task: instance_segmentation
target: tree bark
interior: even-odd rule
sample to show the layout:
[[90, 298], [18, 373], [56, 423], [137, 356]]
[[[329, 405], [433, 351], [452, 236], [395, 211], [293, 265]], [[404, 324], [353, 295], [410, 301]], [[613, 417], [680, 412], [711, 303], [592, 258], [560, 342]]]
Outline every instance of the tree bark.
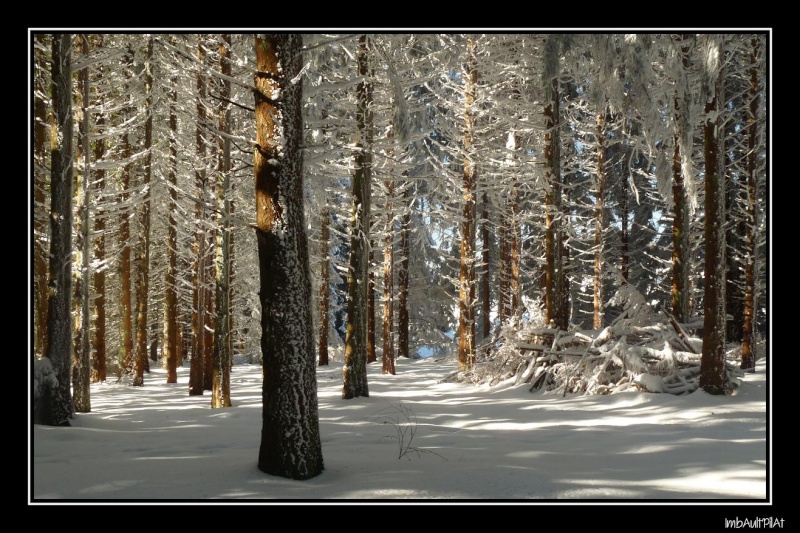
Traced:
[[596, 134], [597, 138], [597, 170], [595, 214], [594, 259], [594, 273], [593, 328], [599, 331], [603, 326], [603, 293], [602, 289], [603, 275], [603, 235], [605, 227], [604, 216], [605, 177], [605, 126], [606, 106], [604, 105], [602, 110], [598, 113]]
[[51, 210], [50, 223], [51, 235], [49, 265], [48, 307], [47, 330], [48, 335], [46, 355], [49, 359], [58, 383], [54, 389], [48, 391], [43, 403], [44, 416], [42, 422], [48, 425], [68, 426], [74, 411], [71, 392], [70, 369], [72, 358], [71, 317], [71, 267], [72, 195], [73, 180], [71, 64], [70, 56], [71, 34], [52, 34], [52, 97], [55, 119], [50, 137], [51, 145]]
[[[91, 250], [89, 234], [90, 176], [90, 166], [91, 152], [89, 138], [90, 131], [89, 108], [89, 83], [88, 66], [78, 71], [77, 81], [78, 89], [78, 111], [79, 131], [77, 153], [80, 171], [75, 173], [75, 194], [78, 214], [75, 225], [76, 241], [75, 248], [79, 266], [75, 272], [74, 291], [74, 353], [72, 373], [73, 403], [76, 412], [91, 412], [90, 388], [91, 378], [90, 313], [90, 256]], [[89, 54], [89, 43], [87, 34], [80, 34], [75, 37], [78, 51], [85, 59]]]
[[708, 97], [705, 108], [704, 139], [705, 181], [705, 217], [704, 330], [700, 379], [700, 388], [711, 394], [724, 394], [727, 387], [727, 374], [725, 366], [725, 275], [726, 265], [725, 242], [725, 188], [724, 169], [721, 163], [724, 141], [722, 137], [722, 122], [718, 116], [722, 109], [721, 78], [720, 72], [723, 52], [719, 36], [708, 35], [706, 85]]
[[464, 78], [465, 87], [464, 130], [463, 141], [465, 157], [462, 178], [462, 194], [463, 202], [460, 232], [459, 307], [458, 338], [458, 363], [460, 371], [466, 371], [474, 365], [475, 351], [475, 312], [474, 303], [476, 290], [474, 256], [475, 247], [476, 215], [475, 187], [477, 176], [473, 143], [475, 118], [473, 108], [476, 96], [477, 74], [474, 43], [470, 38], [467, 42], [467, 57]]
[[329, 227], [329, 220], [330, 216], [327, 204], [321, 213], [321, 262], [320, 285], [319, 332], [318, 341], [319, 349], [318, 366], [327, 366], [329, 363], [328, 346], [329, 324], [330, 290], [330, 268], [329, 245], [330, 234]]
[[394, 316], [393, 312], [394, 304], [394, 277], [393, 244], [394, 237], [393, 222], [393, 209], [394, 181], [390, 179], [386, 185], [386, 221], [384, 230], [383, 297], [383, 340], [382, 373], [395, 375], [394, 328]]
[[[94, 331], [92, 342], [93, 354], [92, 374], [91, 382], [105, 382], [107, 377], [106, 368], [106, 289], [105, 268], [97, 268], [93, 274], [93, 289], [96, 296], [92, 299], [93, 313], [95, 318]], [[94, 232], [97, 236], [94, 240], [94, 258], [100, 264], [104, 264], [106, 260], [105, 245], [105, 222], [107, 213], [101, 202], [96, 208], [96, 214], [94, 222]], [[105, 170], [98, 168], [93, 172], [95, 190], [98, 197], [104, 195], [105, 183]], [[94, 141], [94, 161], [103, 161], [105, 157], [105, 142], [102, 138]], [[96, 122], [98, 129], [102, 130], [105, 124], [105, 114], [101, 111], [97, 115]], [[104, 105], [103, 96], [101, 92], [98, 104], [101, 110]], [[103, 34], [97, 36], [99, 48], [103, 45]]]
[[411, 198], [411, 187], [407, 184], [403, 196], [403, 200], [404, 212], [401, 220], [400, 235], [400, 258], [398, 272], [398, 356], [409, 358], [409, 317], [408, 306], [409, 284], [409, 267], [410, 245], [409, 241], [410, 223], [410, 209], [409, 202]]
[[135, 359], [135, 370], [133, 386], [142, 386], [144, 382], [144, 372], [148, 364], [148, 348], [147, 344], [150, 256], [151, 203], [152, 151], [153, 116], [153, 74], [152, 70], [153, 36], [148, 39], [146, 51], [146, 57], [144, 77], [145, 87], [145, 107], [146, 111], [144, 148], [145, 152], [144, 171], [144, 185], [145, 191], [140, 215], [141, 219], [137, 284], [137, 297]]
[[[47, 58], [44, 50], [47, 45], [46, 34], [39, 33], [34, 35], [34, 179], [33, 191], [35, 214], [47, 212], [45, 191], [48, 185], [46, 180], [47, 164], [47, 137], [49, 120], [45, 98], [48, 92], [47, 67]], [[47, 350], [47, 329], [48, 271], [47, 251], [48, 241], [48, 225], [46, 216], [34, 216], [34, 270], [35, 274], [34, 307], [34, 352], [37, 357], [44, 356]]]
[[482, 252], [482, 268], [480, 280], [481, 322], [481, 339], [489, 338], [491, 325], [490, 315], [491, 311], [490, 278], [490, 250], [489, 241], [490, 237], [489, 220], [488, 194], [485, 190], [482, 194], [481, 230]]
[[169, 207], [167, 247], [167, 270], [165, 278], [164, 328], [163, 357], [167, 367], [166, 383], [177, 383], [177, 368], [181, 362], [181, 351], [179, 347], [177, 291], [177, 221], [176, 217], [177, 205], [177, 78], [172, 76], [170, 89], [168, 94], [169, 106], [169, 159], [168, 163]]
[[754, 372], [756, 360], [754, 326], [756, 282], [757, 234], [757, 187], [758, 173], [757, 160], [758, 116], [760, 87], [759, 64], [761, 60], [761, 44], [757, 35], [751, 39], [749, 105], [749, 124], [747, 129], [748, 145], [747, 172], [747, 197], [745, 243], [745, 266], [744, 317], [742, 343], [741, 363], [740, 367], [744, 370]]
[[[127, 130], [123, 133], [122, 142], [123, 158], [128, 162], [123, 166], [121, 184], [122, 189], [119, 195], [119, 202], [121, 206], [120, 238], [121, 248], [119, 268], [120, 288], [120, 298], [119, 302], [120, 316], [120, 342], [121, 350], [118, 371], [118, 377], [132, 373], [133, 369], [132, 305], [131, 267], [130, 224], [131, 217], [134, 212], [128, 202], [130, 197], [130, 184], [132, 165], [130, 161], [133, 151], [131, 144], [131, 132]], [[128, 49], [124, 61], [126, 70], [132, 75], [133, 51]], [[123, 111], [123, 121], [127, 119], [131, 109], [127, 106]]]
[[[230, 222], [230, 140], [221, 134], [218, 138], [218, 191], [217, 195], [218, 225], [216, 235], [216, 306], [217, 314], [214, 344], [214, 363], [212, 371], [212, 408], [231, 407], [230, 388], [230, 378], [232, 354], [230, 340], [230, 307], [230, 237], [232, 228]], [[230, 105], [227, 101], [230, 97], [231, 85], [229, 80], [223, 79], [218, 81], [220, 88], [219, 92], [221, 98], [218, 110], [218, 129], [223, 134], [228, 133], [230, 120]], [[219, 46], [221, 74], [231, 76], [230, 46], [232, 41], [229, 33], [220, 36], [222, 42]]]
[[367, 320], [365, 313], [367, 308], [368, 261], [371, 165], [372, 113], [371, 107], [372, 91], [371, 81], [367, 79], [368, 69], [368, 56], [366, 35], [360, 35], [357, 56], [359, 74], [365, 78], [357, 86], [357, 109], [356, 116], [358, 135], [355, 143], [354, 170], [352, 185], [352, 229], [348, 276], [348, 290], [347, 319], [345, 341], [345, 358], [343, 370], [343, 399], [369, 395], [366, 366], [368, 357]]
[[193, 280], [192, 341], [189, 387], [189, 395], [203, 395], [206, 383], [206, 344], [207, 336], [205, 332], [207, 304], [206, 275], [207, 271], [206, 258], [207, 230], [205, 226], [206, 213], [205, 206], [207, 193], [206, 188], [206, 146], [203, 134], [203, 126], [206, 120], [205, 102], [206, 90], [205, 76], [201, 68], [205, 58], [205, 52], [202, 41], [202, 36], [198, 36], [198, 41], [196, 53], [198, 65], [196, 75], [196, 125], [195, 129], [196, 153], [199, 161], [195, 173], [196, 196], [195, 209], [194, 257]]
[[259, 260], [262, 337], [261, 341], [264, 369], [263, 402], [263, 421], [258, 467], [263, 472], [292, 479], [310, 479], [324, 470], [319, 429], [312, 318], [310, 273], [303, 207], [302, 112], [302, 84], [290, 81], [300, 74], [302, 39], [299, 34], [269, 34], [255, 36], [257, 74], [255, 79], [256, 148], [254, 158], [256, 201], [256, 230]]

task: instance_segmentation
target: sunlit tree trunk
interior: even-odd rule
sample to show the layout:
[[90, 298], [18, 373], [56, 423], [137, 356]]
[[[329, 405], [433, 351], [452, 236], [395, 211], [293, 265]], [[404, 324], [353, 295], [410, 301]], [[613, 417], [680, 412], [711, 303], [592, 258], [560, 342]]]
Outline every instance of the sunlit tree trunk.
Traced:
[[[230, 214], [230, 139], [221, 134], [218, 138], [218, 182], [217, 205], [219, 223], [216, 234], [216, 284], [217, 314], [214, 345], [215, 354], [212, 375], [213, 381], [212, 408], [230, 407], [232, 404], [230, 396], [231, 346], [229, 341], [230, 335], [230, 237], [231, 233]], [[229, 133], [230, 113], [230, 104], [226, 101], [230, 99], [231, 85], [229, 79], [218, 80], [221, 99], [218, 110], [218, 129], [223, 134]], [[220, 70], [223, 75], [231, 77], [230, 47], [231, 43], [230, 33], [219, 36], [223, 42], [219, 45], [220, 61]]]
[[73, 414], [73, 405], [71, 392], [70, 367], [72, 359], [71, 316], [71, 268], [72, 194], [73, 180], [71, 64], [70, 53], [71, 34], [53, 34], [51, 64], [52, 86], [51, 92], [55, 119], [50, 135], [51, 147], [51, 193], [50, 226], [51, 231], [49, 271], [47, 331], [48, 335], [46, 356], [50, 360], [58, 385], [53, 389], [48, 391], [43, 403], [43, 423], [58, 426], [70, 425], [69, 420]]
[[256, 69], [255, 84], [256, 146], [254, 161], [256, 201], [256, 230], [259, 257], [263, 368], [263, 421], [258, 466], [263, 472], [292, 479], [310, 479], [324, 470], [319, 428], [313, 333], [310, 272], [303, 206], [302, 113], [302, 83], [291, 83], [302, 67], [302, 38], [297, 34], [256, 35]]
[[458, 363], [460, 372], [473, 367], [475, 355], [475, 312], [474, 303], [476, 290], [474, 256], [475, 246], [476, 214], [475, 187], [477, 176], [473, 143], [475, 117], [473, 108], [476, 96], [477, 72], [474, 43], [470, 38], [467, 42], [466, 69], [464, 75], [465, 92], [464, 125], [463, 141], [465, 157], [462, 178], [462, 215], [460, 223], [460, 240], [459, 301], [458, 344]]
[[741, 368], [747, 370], [754, 371], [756, 361], [754, 327], [756, 283], [756, 272], [757, 242], [756, 236], [757, 220], [757, 158], [758, 116], [760, 85], [759, 64], [761, 60], [762, 46], [758, 36], [754, 36], [751, 41], [750, 69], [749, 108], [749, 124], [747, 130], [748, 145], [747, 168], [747, 197], [745, 243], [745, 276], [744, 317], [741, 362]]
[[144, 382], [144, 372], [147, 365], [148, 302], [149, 296], [151, 197], [152, 157], [153, 108], [153, 74], [152, 69], [153, 39], [152, 35], [147, 42], [144, 78], [145, 86], [145, 109], [144, 144], [145, 156], [143, 177], [145, 190], [141, 211], [140, 235], [137, 286], [137, 318], [135, 352], [135, 370], [133, 386], [142, 386]]
[[[386, 220], [384, 228], [383, 271], [383, 341], [382, 374], [395, 374], [394, 329], [394, 257], [393, 253], [394, 227], [393, 199], [394, 193], [394, 179], [389, 179], [386, 184]], [[391, 143], [392, 137], [392, 130], [389, 130], [388, 139]], [[391, 161], [392, 154], [390, 150], [387, 160]]]
[[178, 345], [179, 338], [178, 331], [177, 280], [177, 212], [177, 105], [178, 100], [177, 91], [177, 78], [172, 76], [170, 89], [168, 94], [169, 106], [169, 156], [168, 167], [169, 203], [167, 246], [167, 270], [165, 278], [164, 327], [163, 358], [167, 368], [167, 383], [177, 383], [177, 369], [181, 361], [181, 351]]
[[705, 251], [703, 344], [701, 362], [700, 387], [710, 394], [722, 394], [726, 392], [727, 376], [725, 365], [725, 333], [726, 329], [725, 288], [725, 186], [724, 169], [722, 163], [724, 140], [721, 136], [723, 131], [723, 122], [719, 116], [724, 98], [721, 93], [723, 51], [721, 37], [709, 34], [706, 51], [706, 88], [707, 95], [704, 122], [705, 202]]
[[34, 270], [35, 274], [34, 285], [34, 353], [37, 358], [46, 354], [48, 282], [48, 241], [47, 234], [48, 230], [47, 217], [35, 215], [47, 212], [45, 192], [48, 186], [46, 177], [47, 167], [47, 138], [49, 117], [46, 101], [49, 85], [47, 69], [47, 59], [45, 50], [48, 44], [46, 34], [34, 34], [34, 43], [34, 183], [33, 187], [34, 203]]
[[[85, 67], [77, 72], [78, 97], [77, 102], [78, 139], [76, 155], [79, 171], [75, 173], [75, 196], [78, 215], [75, 222], [75, 232], [77, 236], [75, 246], [75, 258], [79, 265], [75, 272], [73, 300], [74, 306], [74, 351], [72, 365], [73, 404], [76, 412], [91, 412], [90, 387], [91, 377], [90, 316], [90, 257], [91, 245], [89, 236], [90, 176], [90, 168], [91, 150], [89, 138], [90, 132], [89, 107], [89, 67]], [[84, 60], [89, 56], [89, 43], [87, 34], [78, 34], [75, 39], [77, 49]]]
[[562, 324], [562, 318], [559, 313], [561, 309], [561, 298], [564, 296], [558, 293], [561, 288], [560, 278], [561, 274], [560, 256], [559, 227], [561, 204], [561, 184], [559, 150], [560, 139], [558, 134], [559, 100], [558, 79], [553, 79], [549, 89], [548, 104], [544, 107], [545, 130], [545, 145], [544, 154], [547, 168], [546, 173], [545, 218], [545, 319], [547, 323], [560, 328]]
[[329, 323], [330, 291], [330, 270], [329, 241], [330, 237], [329, 222], [330, 214], [327, 205], [323, 209], [320, 217], [321, 229], [321, 265], [319, 295], [320, 299], [319, 318], [319, 330], [318, 341], [319, 349], [318, 366], [326, 366], [329, 364], [328, 347]]
[[360, 35], [357, 52], [358, 73], [365, 78], [357, 85], [357, 106], [356, 119], [358, 132], [355, 144], [354, 169], [352, 184], [352, 228], [348, 277], [347, 320], [345, 338], [345, 359], [343, 369], [343, 399], [369, 395], [366, 366], [367, 360], [367, 295], [368, 275], [371, 165], [372, 113], [371, 107], [372, 93], [372, 82], [367, 78], [368, 70], [368, 55], [366, 35]]
[[598, 113], [596, 134], [597, 140], [597, 163], [595, 217], [594, 256], [594, 272], [593, 329], [599, 329], [603, 328], [603, 293], [602, 289], [603, 275], [603, 235], [605, 227], [604, 219], [605, 209], [604, 203], [606, 174], [605, 173], [605, 123], [606, 109], [604, 105], [602, 110]]

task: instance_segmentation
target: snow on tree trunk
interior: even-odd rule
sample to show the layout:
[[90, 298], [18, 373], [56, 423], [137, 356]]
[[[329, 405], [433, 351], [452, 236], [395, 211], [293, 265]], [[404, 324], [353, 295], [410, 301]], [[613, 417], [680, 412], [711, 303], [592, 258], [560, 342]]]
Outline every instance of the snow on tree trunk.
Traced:
[[722, 44], [718, 36], [708, 35], [706, 45], [706, 101], [704, 123], [705, 199], [705, 232], [704, 317], [704, 332], [701, 364], [700, 387], [710, 394], [722, 394], [726, 392], [727, 378], [725, 363], [725, 333], [726, 329], [725, 286], [726, 257], [725, 250], [725, 181], [722, 161], [724, 142], [722, 136], [723, 122], [719, 116], [722, 108], [721, 73], [723, 55]]
[[51, 196], [50, 225], [51, 235], [49, 265], [48, 307], [47, 330], [48, 334], [46, 355], [49, 359], [58, 383], [54, 389], [49, 390], [44, 401], [42, 422], [49, 425], [70, 425], [69, 420], [73, 414], [70, 373], [72, 360], [71, 318], [71, 265], [72, 198], [73, 178], [71, 63], [70, 56], [71, 34], [53, 34], [52, 39], [52, 97], [55, 120], [50, 134], [51, 148]]
[[595, 206], [594, 265], [593, 329], [601, 329], [603, 325], [603, 293], [602, 289], [603, 277], [603, 234], [605, 229], [604, 212], [605, 181], [606, 177], [605, 168], [605, 121], [607, 106], [604, 104], [597, 117], [597, 149], [596, 153], [597, 163], [596, 197]]
[[263, 369], [263, 420], [258, 468], [266, 473], [293, 479], [308, 479], [320, 474], [324, 469], [319, 428], [313, 333], [310, 272], [303, 203], [302, 116], [302, 79], [300, 75], [302, 39], [299, 34], [261, 34], [255, 37], [256, 65], [255, 85], [256, 145], [254, 161], [256, 208], [256, 231], [259, 258]]
[[490, 283], [490, 255], [489, 238], [490, 234], [489, 225], [489, 206], [488, 195], [485, 190], [482, 194], [481, 229], [482, 251], [482, 270], [480, 280], [481, 322], [481, 339], [489, 338], [491, 322], [490, 318], [491, 306]]

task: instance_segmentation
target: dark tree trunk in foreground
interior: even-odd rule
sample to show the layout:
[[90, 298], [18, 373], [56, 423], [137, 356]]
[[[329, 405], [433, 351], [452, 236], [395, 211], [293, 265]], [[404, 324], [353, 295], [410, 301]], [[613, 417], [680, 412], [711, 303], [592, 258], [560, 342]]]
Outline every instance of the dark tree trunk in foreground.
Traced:
[[721, 101], [721, 89], [722, 47], [719, 36], [708, 36], [709, 42], [708, 52], [710, 56], [706, 68], [708, 98], [705, 108], [704, 141], [705, 169], [705, 225], [704, 332], [701, 362], [700, 387], [710, 394], [722, 394], [726, 392], [725, 343], [726, 322], [725, 295], [725, 197], [725, 179], [721, 161], [724, 142], [722, 138], [722, 121], [718, 115], [722, 110]]
[[255, 37], [256, 60], [255, 91], [257, 143], [254, 159], [256, 202], [256, 230], [259, 258], [263, 369], [263, 419], [258, 468], [266, 473], [293, 479], [308, 479], [320, 474], [324, 469], [319, 428], [313, 333], [310, 272], [303, 206], [303, 165], [300, 145], [303, 133], [302, 114], [302, 83], [291, 83], [302, 67], [302, 38], [297, 34], [268, 34]]
[[352, 182], [352, 212], [348, 282], [347, 320], [345, 342], [345, 359], [343, 369], [343, 384], [342, 399], [348, 399], [361, 396], [369, 396], [366, 365], [368, 357], [367, 320], [367, 311], [368, 259], [371, 163], [370, 144], [371, 138], [372, 112], [370, 107], [371, 95], [371, 82], [367, 80], [368, 64], [366, 36], [362, 35], [359, 40], [357, 55], [359, 74], [365, 77], [357, 86], [357, 118], [358, 137], [355, 143], [355, 167]]
[[41, 422], [49, 425], [66, 426], [73, 414], [71, 390], [71, 366], [72, 359], [71, 318], [71, 265], [72, 197], [73, 178], [72, 155], [72, 128], [70, 34], [54, 34], [52, 40], [52, 96], [55, 119], [51, 133], [51, 234], [49, 266], [48, 308], [47, 328], [48, 334], [46, 355], [49, 359], [59, 384], [46, 392], [42, 407], [43, 417]]

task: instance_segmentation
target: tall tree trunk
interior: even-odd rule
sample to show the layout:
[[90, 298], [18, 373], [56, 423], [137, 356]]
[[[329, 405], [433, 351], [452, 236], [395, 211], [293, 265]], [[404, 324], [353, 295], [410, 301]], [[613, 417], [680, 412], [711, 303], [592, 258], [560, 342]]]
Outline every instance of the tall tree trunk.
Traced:
[[545, 319], [547, 324], [556, 327], [561, 327], [561, 318], [559, 314], [561, 307], [560, 259], [559, 224], [561, 201], [559, 146], [560, 140], [558, 133], [559, 105], [558, 79], [554, 78], [551, 83], [548, 102], [544, 109], [545, 129], [545, 135], [546, 185], [547, 189], [545, 197], [545, 304]]
[[[46, 178], [47, 167], [46, 160], [48, 156], [47, 149], [48, 115], [45, 98], [48, 93], [47, 66], [45, 34], [37, 33], [34, 37], [34, 179], [33, 191], [35, 214], [47, 212], [45, 191], [47, 187]], [[48, 266], [47, 256], [48, 241], [47, 236], [48, 226], [46, 216], [34, 216], [34, 270], [35, 274], [34, 307], [34, 351], [36, 357], [44, 356], [47, 350], [46, 342], [47, 334]]]
[[[74, 350], [72, 374], [73, 404], [76, 412], [91, 412], [90, 390], [91, 376], [90, 318], [90, 254], [91, 250], [89, 234], [90, 174], [90, 161], [91, 151], [89, 139], [90, 130], [89, 109], [89, 83], [88, 66], [78, 71], [77, 79], [78, 91], [78, 114], [79, 130], [77, 155], [80, 171], [75, 173], [75, 192], [78, 215], [75, 225], [77, 237], [75, 247], [79, 266], [75, 272], [73, 304], [74, 302]], [[76, 38], [77, 48], [84, 60], [89, 54], [89, 43], [87, 34], [77, 34]]]
[[329, 245], [330, 234], [329, 229], [329, 211], [326, 204], [321, 214], [321, 264], [320, 283], [319, 334], [318, 339], [319, 349], [318, 366], [325, 366], [329, 365], [328, 344], [329, 327], [330, 285], [330, 268]]
[[147, 348], [150, 250], [151, 202], [152, 150], [153, 114], [153, 99], [152, 95], [153, 75], [152, 71], [153, 37], [148, 38], [144, 77], [146, 95], [145, 100], [146, 111], [144, 148], [145, 152], [144, 173], [144, 181], [145, 193], [141, 208], [141, 215], [139, 253], [137, 284], [137, 316], [135, 355], [135, 372], [133, 386], [142, 386], [144, 382], [144, 372], [148, 362]]
[[[121, 214], [120, 232], [119, 236], [122, 249], [120, 254], [119, 273], [121, 291], [119, 303], [120, 313], [120, 351], [118, 373], [119, 377], [130, 374], [133, 368], [132, 305], [130, 228], [130, 220], [134, 211], [129, 204], [131, 171], [132, 163], [128, 162], [124, 166], [122, 172], [121, 191], [119, 195], [119, 202], [122, 207]], [[130, 161], [133, 152], [130, 139], [131, 133], [127, 130], [123, 135], [122, 145], [123, 157], [126, 161]], [[132, 61], [132, 52], [129, 51], [129, 58], [125, 61]]]
[[488, 195], [485, 190], [482, 194], [481, 230], [482, 252], [482, 268], [480, 280], [481, 322], [481, 338], [485, 339], [489, 337], [491, 326], [490, 314], [491, 310], [490, 277], [490, 253], [489, 240], [490, 236], [489, 221]]
[[509, 275], [508, 286], [508, 317], [519, 317], [522, 309], [521, 300], [522, 284], [520, 268], [521, 258], [521, 248], [522, 242], [520, 224], [520, 192], [518, 179], [514, 175], [512, 182], [510, 204], [510, 226], [506, 230]]
[[[673, 221], [672, 285], [671, 302], [672, 313], [678, 322], [685, 322], [689, 316], [689, 291], [688, 282], [690, 253], [689, 248], [689, 217], [686, 187], [683, 171], [683, 160], [688, 158], [692, 155], [681, 153], [687, 147], [684, 139], [687, 135], [686, 100], [686, 87], [681, 90], [676, 89], [674, 97], [675, 124], [673, 164], [673, 202], [674, 206]], [[690, 46], [686, 44], [680, 44], [681, 59], [684, 70], [688, 71], [691, 66], [689, 56]], [[679, 38], [682, 43], [689, 38], [688, 34], [680, 34]]]
[[602, 290], [603, 274], [603, 235], [605, 227], [604, 218], [605, 176], [605, 127], [606, 105], [597, 115], [597, 172], [595, 214], [594, 259], [594, 299], [593, 328], [600, 330], [603, 326], [603, 294]]
[[352, 228], [348, 277], [348, 290], [347, 319], [345, 341], [345, 360], [343, 368], [343, 399], [369, 395], [366, 366], [367, 360], [367, 317], [365, 313], [367, 305], [368, 261], [370, 202], [372, 118], [371, 102], [372, 98], [372, 84], [368, 77], [368, 56], [366, 35], [360, 35], [357, 56], [359, 75], [365, 77], [357, 86], [357, 109], [356, 116], [358, 135], [355, 144], [354, 164], [355, 168], [352, 183]]
[[[382, 374], [395, 374], [394, 332], [394, 316], [393, 312], [394, 304], [394, 263], [393, 259], [394, 223], [393, 206], [394, 182], [391, 178], [386, 185], [386, 221], [384, 229], [383, 298], [383, 341]], [[391, 129], [389, 138], [391, 141]]]
[[168, 94], [169, 106], [169, 159], [168, 163], [169, 207], [167, 247], [167, 270], [165, 278], [164, 327], [163, 358], [167, 367], [167, 383], [177, 383], [177, 368], [181, 361], [181, 351], [179, 347], [177, 291], [177, 221], [176, 217], [177, 205], [177, 78], [172, 76], [170, 89]]
[[458, 344], [458, 363], [460, 371], [468, 370], [474, 365], [475, 351], [475, 310], [474, 305], [476, 288], [474, 259], [476, 222], [476, 214], [475, 187], [477, 176], [473, 143], [475, 118], [473, 108], [476, 96], [477, 74], [474, 43], [470, 38], [467, 42], [466, 69], [464, 75], [465, 90], [464, 127], [464, 151], [465, 155], [462, 179], [462, 192], [463, 202], [460, 226], [460, 236], [459, 303]]
[[256, 60], [255, 92], [257, 143], [254, 158], [257, 239], [258, 243], [262, 314], [261, 346], [264, 364], [263, 419], [258, 468], [266, 473], [293, 479], [308, 479], [320, 474], [324, 470], [319, 428], [313, 333], [310, 273], [303, 207], [302, 112], [302, 84], [291, 82], [300, 73], [302, 40], [299, 34], [269, 34], [255, 38]]
[[751, 41], [750, 71], [749, 106], [749, 124], [747, 130], [748, 146], [747, 169], [747, 195], [745, 243], [745, 280], [744, 303], [744, 318], [741, 354], [741, 369], [755, 371], [756, 354], [754, 347], [755, 342], [754, 329], [756, 278], [757, 241], [756, 237], [757, 219], [757, 155], [758, 117], [760, 86], [759, 65], [761, 58], [761, 44], [758, 36], [754, 36]]
[[70, 366], [72, 359], [71, 318], [71, 247], [73, 170], [71, 85], [70, 34], [52, 34], [52, 97], [55, 120], [50, 136], [51, 146], [51, 209], [50, 226], [51, 232], [49, 270], [47, 333], [48, 333], [46, 357], [50, 360], [58, 384], [54, 389], [47, 391], [43, 404], [43, 424], [62, 426], [68, 425], [74, 409], [71, 395]]
[[400, 231], [400, 258], [398, 272], [398, 356], [409, 358], [409, 319], [408, 306], [409, 284], [409, 267], [410, 245], [409, 241], [410, 223], [410, 214], [411, 186], [407, 184], [403, 194], [403, 209], [405, 210], [402, 216]]
[[[220, 88], [219, 92], [221, 98], [218, 110], [218, 129], [223, 134], [218, 137], [218, 181], [217, 208], [219, 212], [216, 236], [216, 304], [217, 315], [214, 344], [214, 363], [212, 371], [213, 384], [212, 395], [212, 408], [231, 407], [230, 388], [230, 376], [232, 352], [230, 342], [230, 237], [231, 233], [230, 214], [230, 139], [223, 135], [228, 134], [230, 119], [230, 104], [226, 101], [230, 98], [231, 86], [229, 79], [223, 79], [218, 81]], [[231, 39], [230, 34], [224, 34], [220, 36], [222, 42], [219, 47], [220, 59], [220, 70], [223, 75], [231, 77], [230, 51]]]
[[202, 71], [205, 55], [202, 36], [198, 36], [197, 53], [196, 92], [196, 124], [195, 131], [198, 166], [195, 171], [195, 181], [198, 201], [195, 202], [195, 216], [196, 224], [194, 236], [193, 299], [192, 322], [192, 343], [189, 388], [189, 395], [202, 395], [205, 387], [206, 377], [205, 342], [207, 338], [205, 332], [207, 303], [206, 278], [206, 235], [207, 231], [205, 226], [206, 212], [204, 205], [206, 201], [206, 167], [205, 163], [206, 153], [203, 129], [206, 118], [205, 104], [206, 88], [205, 76]]
[[725, 191], [724, 169], [721, 162], [724, 145], [722, 134], [723, 122], [719, 117], [724, 99], [721, 93], [721, 73], [723, 53], [720, 36], [708, 35], [706, 70], [706, 89], [708, 96], [705, 108], [704, 139], [705, 181], [705, 218], [704, 327], [703, 346], [701, 360], [700, 387], [710, 394], [725, 394], [727, 383], [727, 374], [725, 366], [725, 319], [726, 315], [725, 302]]
[[374, 241], [370, 238], [367, 269], [368, 273], [367, 296], [367, 363], [371, 363], [376, 361], [376, 342], [375, 299], [374, 260], [374, 251], [375, 245]]
[[[95, 296], [92, 300], [93, 312], [95, 319], [92, 344], [93, 351], [92, 382], [106, 382], [106, 289], [105, 268], [101, 267], [94, 270], [93, 275], [93, 288]], [[107, 213], [101, 202], [96, 208], [96, 215], [94, 221], [94, 232], [96, 236], [94, 240], [94, 257], [98, 264], [104, 264], [106, 259], [105, 248], [105, 224]], [[103, 197], [105, 186], [105, 169], [97, 168], [93, 171], [94, 185], [98, 197]], [[96, 139], [94, 143], [94, 160], [98, 162], [103, 161], [105, 154], [105, 139]], [[105, 125], [105, 116], [101, 110], [97, 115], [96, 122], [98, 129], [102, 131]], [[97, 47], [103, 47], [103, 34], [97, 36]], [[98, 105], [102, 111], [104, 104], [102, 92], [99, 96]]]

